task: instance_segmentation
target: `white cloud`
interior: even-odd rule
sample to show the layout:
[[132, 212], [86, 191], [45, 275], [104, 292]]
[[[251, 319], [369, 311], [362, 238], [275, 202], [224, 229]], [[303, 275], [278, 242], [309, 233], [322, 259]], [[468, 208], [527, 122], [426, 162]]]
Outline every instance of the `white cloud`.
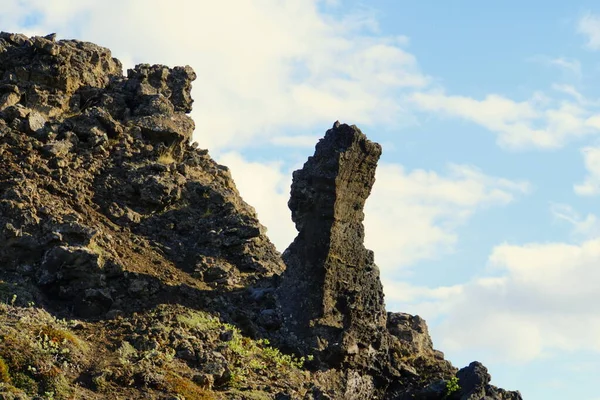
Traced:
[[586, 104], [589, 102], [585, 98], [574, 86], [565, 84], [553, 84], [552, 89], [569, 95], [573, 97], [578, 103], [582, 104]]
[[574, 58], [562, 57], [552, 57], [545, 55], [534, 55], [536, 56], [529, 57], [526, 61], [537, 63], [545, 66], [559, 69], [564, 72], [564, 78], [571, 80], [576, 79], [582, 79], [582, 66], [580, 60]]
[[317, 136], [303, 135], [296, 135], [294, 136], [276, 136], [270, 139], [270, 143], [276, 146], [286, 147], [307, 148], [314, 148], [319, 139]]
[[594, 214], [589, 213], [584, 217], [570, 206], [565, 204], [551, 204], [551, 211], [556, 219], [568, 222], [572, 227], [572, 235], [577, 238], [587, 238], [585, 239], [600, 237], [600, 219]]
[[587, 41], [586, 46], [591, 50], [596, 50], [600, 49], [600, 16], [590, 13], [588, 13], [579, 19], [577, 29], [578, 33], [586, 36]]
[[413, 93], [410, 97], [411, 102], [422, 110], [438, 112], [450, 116], [459, 117], [474, 122], [489, 130], [498, 134], [498, 142], [501, 146], [518, 149], [533, 147], [544, 148], [557, 148], [563, 146], [568, 140], [593, 133], [597, 133], [600, 126], [596, 117], [591, 112], [572, 102], [564, 101], [552, 106], [553, 101], [536, 93], [532, 98], [526, 101], [519, 102], [494, 94], [486, 96], [482, 101], [468, 97], [447, 95], [442, 92], [426, 92]]
[[576, 194], [583, 196], [591, 196], [600, 194], [600, 147], [586, 147], [582, 149], [585, 166], [588, 173], [583, 182], [574, 185], [574, 190]]
[[456, 231], [457, 227], [464, 223], [473, 212], [487, 206], [506, 204], [514, 200], [515, 195], [526, 193], [530, 186], [524, 182], [517, 182], [488, 176], [472, 166], [450, 164], [445, 175], [420, 169], [407, 171], [399, 164], [380, 164], [376, 174], [376, 181], [371, 195], [366, 205], [366, 246], [375, 251], [376, 261], [384, 272], [407, 266], [424, 259], [432, 259], [451, 251], [457, 240]]
[[460, 358], [465, 357], [492, 361], [515, 362], [526, 362], [564, 351], [600, 351], [600, 319], [597, 306], [600, 302], [600, 292], [596, 289], [600, 276], [600, 239], [596, 238], [578, 244], [554, 243], [533, 243], [522, 245], [503, 244], [495, 247], [489, 257], [488, 276], [474, 279], [467, 283], [449, 288], [414, 288], [401, 300], [413, 304], [413, 309], [430, 318], [442, 319], [441, 323], [431, 328], [439, 342], [438, 346]]
[[377, 21], [368, 14], [355, 13], [336, 19], [323, 12], [320, 0], [266, 0], [258, 2], [247, 0], [200, 1], [192, 2], [183, 1], [135, 0], [125, 2], [114, 0], [73, 2], [66, 0], [47, 1], [37, 0], [6, 0], [3, 5], [0, 23], [5, 29], [23, 30], [26, 16], [37, 15], [27, 30], [42, 33], [57, 31], [60, 37], [75, 37], [96, 42], [112, 49], [115, 56], [127, 60], [175, 65], [190, 64], [198, 74], [193, 95], [197, 102], [193, 114], [197, 126], [195, 138], [201, 145], [212, 149], [239, 148], [263, 139], [267, 141], [288, 128], [306, 129], [317, 124], [329, 124], [337, 119], [363, 124], [384, 121], [392, 124], [403, 111], [395, 99], [398, 92], [426, 86], [430, 79], [420, 72], [415, 57], [402, 48], [408, 43], [406, 37], [377, 35]]
[[296, 231], [291, 219], [291, 214], [287, 206], [290, 190], [292, 170], [284, 171], [281, 162], [272, 162], [264, 163], [248, 161], [237, 152], [229, 152], [216, 157], [219, 162], [229, 167], [239, 192], [244, 200], [255, 208], [261, 223], [267, 227], [267, 235], [276, 246], [279, 251], [284, 251], [296, 236]]
[[452, 299], [462, 294], [463, 290], [463, 285], [459, 285], [442, 287], [431, 288], [423, 286], [416, 286], [404, 281], [396, 279], [389, 279], [384, 276], [382, 280], [385, 292], [385, 299], [387, 304], [404, 304], [402, 312], [412, 312], [410, 309], [415, 301], [418, 300], [418, 313], [424, 316], [426, 315], [429, 323], [437, 316], [439, 316], [452, 309]]
[[578, 77], [580, 77], [582, 73], [580, 61], [576, 59], [572, 59], [561, 57], [555, 58], [549, 61], [551, 65], [555, 66], [574, 74]]

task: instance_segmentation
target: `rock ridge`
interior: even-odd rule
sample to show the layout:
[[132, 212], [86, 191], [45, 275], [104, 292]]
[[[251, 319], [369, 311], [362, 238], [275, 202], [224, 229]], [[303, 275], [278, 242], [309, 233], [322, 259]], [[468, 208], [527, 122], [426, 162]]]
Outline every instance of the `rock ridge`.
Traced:
[[[228, 168], [218, 164], [196, 143], [190, 144], [193, 132], [191, 87], [196, 75], [191, 67], [139, 64], [123, 75], [121, 63], [104, 47], [76, 40], [56, 40], [55, 35], [30, 37], [3, 32], [0, 36], [0, 397], [10, 399], [101, 399], [105, 398], [192, 399], [382, 399], [519, 400], [520, 394], [493, 387], [486, 367], [476, 362], [458, 371], [434, 348], [424, 320], [414, 315], [386, 312], [382, 287], [373, 252], [364, 247], [363, 209], [375, 180], [375, 170], [382, 150], [355, 126], [336, 122], [315, 147], [315, 154], [294, 174], [289, 205], [299, 235], [282, 255], [273, 247], [253, 208], [240, 197]], [[449, 393], [449, 383], [457, 381], [461, 389]]]

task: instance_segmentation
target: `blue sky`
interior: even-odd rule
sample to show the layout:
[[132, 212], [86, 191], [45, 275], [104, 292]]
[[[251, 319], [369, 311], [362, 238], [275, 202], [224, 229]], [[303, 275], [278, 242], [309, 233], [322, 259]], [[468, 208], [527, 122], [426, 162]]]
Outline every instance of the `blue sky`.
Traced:
[[520, 390], [526, 400], [599, 399], [595, 383], [600, 372], [600, 223], [597, 216], [600, 191], [600, 91], [596, 84], [600, 75], [600, 5], [591, 1], [462, 1], [346, 0], [180, 1], [76, 1], [8, 0], [0, 19], [1, 30], [43, 34], [53, 31], [61, 38], [77, 38], [108, 46], [127, 67], [139, 62], [191, 65], [199, 75], [194, 87], [196, 131], [195, 139], [223, 164], [230, 166], [240, 192], [255, 209], [281, 251], [296, 235], [286, 206], [291, 175], [313, 151], [316, 141], [335, 120], [356, 124], [373, 140], [382, 143], [384, 150], [374, 189], [366, 210], [367, 245], [374, 250], [384, 283], [388, 309], [419, 314], [428, 321], [434, 344], [459, 368], [476, 359], [487, 365], [497, 386]]

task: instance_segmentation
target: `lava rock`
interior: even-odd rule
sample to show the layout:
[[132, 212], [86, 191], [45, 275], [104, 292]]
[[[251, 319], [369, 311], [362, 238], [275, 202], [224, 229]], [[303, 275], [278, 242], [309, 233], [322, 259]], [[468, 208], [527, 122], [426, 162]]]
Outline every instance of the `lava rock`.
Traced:
[[[378, 364], [373, 361], [387, 349], [374, 349], [373, 343], [383, 343], [381, 338], [386, 327], [386, 316], [382, 286], [372, 252], [364, 247], [363, 207], [375, 180], [375, 169], [381, 153], [381, 145], [371, 142], [357, 127], [336, 123], [317, 144], [314, 156], [310, 157], [302, 169], [294, 172], [289, 205], [299, 235], [282, 255], [287, 267], [278, 292], [285, 321], [285, 328], [298, 340], [293, 344], [302, 354], [314, 354], [320, 362], [331, 367], [347, 367], [365, 371], [377, 368]], [[371, 398], [365, 394], [360, 398]]]

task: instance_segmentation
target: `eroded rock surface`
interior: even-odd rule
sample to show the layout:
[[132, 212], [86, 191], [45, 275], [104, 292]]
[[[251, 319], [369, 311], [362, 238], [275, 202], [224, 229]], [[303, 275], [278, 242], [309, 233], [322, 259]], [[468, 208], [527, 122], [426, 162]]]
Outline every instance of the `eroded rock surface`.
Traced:
[[453, 398], [462, 400], [496, 399], [501, 400], [522, 400], [521, 395], [517, 392], [506, 391], [490, 385], [491, 377], [486, 367], [478, 362], [472, 362], [469, 366], [462, 369], [457, 373], [460, 389]]
[[[112, 57], [109, 50], [90, 43], [2, 33], [0, 39], [0, 90], [4, 93], [0, 116], [0, 256], [4, 272], [33, 281], [42, 291], [48, 303], [71, 302], [73, 310], [80, 316], [98, 317], [110, 312], [143, 308], [163, 298], [188, 298], [192, 301], [222, 302], [217, 295], [201, 296], [204, 290], [241, 288], [282, 271], [284, 267], [279, 255], [268, 239], [253, 210], [239, 196], [228, 169], [215, 163], [205, 151], [189, 145], [195, 124], [188, 114], [192, 108], [191, 83], [197, 76], [189, 66], [172, 68], [159, 65], [138, 65], [123, 76], [120, 62]], [[257, 329], [251, 318], [244, 317]]]
[[307, 353], [315, 353], [321, 361], [331, 366], [371, 366], [381, 346], [381, 336], [387, 319], [378, 268], [374, 264], [373, 253], [364, 247], [363, 207], [373, 185], [376, 164], [381, 154], [381, 146], [370, 141], [355, 127], [337, 123], [316, 146], [315, 156], [310, 157], [302, 169], [294, 172], [289, 206], [299, 234], [282, 256], [287, 266], [279, 293], [287, 327]]
[[[284, 331], [287, 335], [286, 344], [302, 353], [316, 356], [315, 366], [322, 369], [337, 370], [337, 380], [332, 380], [330, 372], [328, 385], [344, 395], [327, 397], [325, 389], [317, 398], [369, 399], [376, 398], [401, 399], [437, 399], [448, 398], [447, 385], [457, 371], [444, 357], [443, 353], [434, 349], [425, 321], [420, 317], [402, 313], [386, 313], [382, 287], [373, 253], [364, 247], [363, 209], [375, 180], [375, 171], [382, 147], [371, 141], [356, 127], [336, 122], [316, 146], [315, 153], [304, 165], [302, 169], [294, 172], [289, 205], [299, 235], [282, 255], [287, 267], [277, 293], [284, 318]], [[475, 389], [467, 391], [472, 398], [490, 399], [519, 398], [518, 394], [510, 392], [498, 392], [482, 378]], [[489, 397], [475, 397], [482, 393]]]
[[[0, 33], [0, 304], [0, 351], [0, 397], [26, 399], [52, 392], [56, 399], [148, 398], [309, 399], [404, 399], [519, 400], [520, 394], [492, 387], [487, 369], [477, 362], [458, 372], [433, 345], [424, 320], [405, 313], [386, 313], [381, 282], [373, 253], [364, 247], [363, 207], [372, 187], [381, 148], [354, 126], [336, 123], [317, 145], [315, 153], [294, 176], [289, 206], [299, 234], [282, 257], [271, 244], [253, 209], [240, 198], [228, 169], [211, 159], [207, 151], [189, 143], [193, 133], [191, 85], [196, 76], [192, 68], [141, 64], [123, 74], [121, 64], [107, 49], [88, 42]], [[461, 390], [447, 394], [447, 383], [457, 375]], [[281, 351], [315, 358], [305, 362]]]

